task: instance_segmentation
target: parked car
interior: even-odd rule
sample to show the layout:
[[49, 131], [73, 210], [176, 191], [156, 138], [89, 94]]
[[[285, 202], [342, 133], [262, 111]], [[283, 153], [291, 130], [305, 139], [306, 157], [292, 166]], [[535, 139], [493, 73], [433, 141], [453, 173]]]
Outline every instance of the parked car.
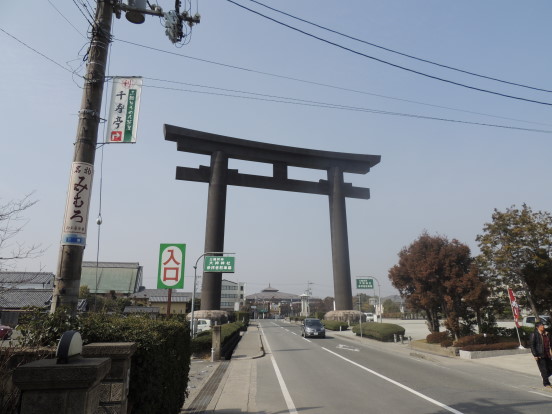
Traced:
[[197, 326], [195, 332], [197, 333], [205, 331], [210, 330], [212, 326], [211, 324], [211, 320], [209, 319], [197, 319]]
[[[535, 316], [525, 316], [522, 320], [522, 326], [530, 327], [534, 327], [536, 318]], [[545, 326], [549, 327], [550, 325], [550, 317], [545, 315], [540, 315], [539, 317]]]
[[373, 322], [375, 321], [375, 317], [374, 313], [364, 313], [364, 314], [366, 317], [366, 322]]
[[0, 325], [0, 340], [8, 340], [11, 336], [13, 332], [13, 330], [11, 327], [4, 325]]
[[306, 318], [303, 322], [301, 330], [302, 337], [318, 337], [325, 338], [325, 329], [322, 323], [319, 319], [313, 318]]

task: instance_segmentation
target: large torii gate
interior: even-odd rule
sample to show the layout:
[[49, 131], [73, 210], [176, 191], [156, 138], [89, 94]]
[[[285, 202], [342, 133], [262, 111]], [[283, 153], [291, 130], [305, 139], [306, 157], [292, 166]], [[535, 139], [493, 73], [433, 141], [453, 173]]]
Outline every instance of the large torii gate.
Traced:
[[[365, 174], [382, 159], [379, 155], [355, 154], [323, 151], [278, 145], [240, 139], [183, 128], [164, 124], [165, 140], [176, 142], [178, 151], [209, 155], [211, 158], [210, 167], [202, 166], [198, 168], [177, 167], [175, 179], [209, 183], [205, 243], [205, 252], [224, 252], [224, 240], [227, 185], [250, 187], [326, 195], [329, 199], [333, 273], [335, 303], [337, 314], [353, 310], [345, 198], [370, 199], [370, 192], [368, 188], [353, 187], [351, 183], [344, 183], [343, 173]], [[220, 307], [222, 273], [206, 272], [203, 276], [200, 317], [216, 317]], [[273, 164], [273, 177], [244, 174], [232, 169], [228, 169], [228, 162], [231, 158], [241, 160]], [[328, 179], [316, 182], [288, 179], [287, 166], [326, 170]], [[336, 314], [336, 319], [342, 319]]]

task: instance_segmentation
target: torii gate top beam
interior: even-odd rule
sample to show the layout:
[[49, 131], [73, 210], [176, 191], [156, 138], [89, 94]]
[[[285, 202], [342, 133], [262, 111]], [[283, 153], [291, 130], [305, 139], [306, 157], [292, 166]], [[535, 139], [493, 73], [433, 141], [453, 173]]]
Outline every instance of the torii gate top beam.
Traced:
[[[381, 156], [323, 151], [277, 145], [234, 138], [164, 124], [165, 140], [177, 142], [177, 151], [211, 155], [218, 151], [223, 153], [228, 158], [273, 164], [273, 177], [244, 174], [232, 169], [227, 170], [226, 183], [228, 185], [317, 194], [328, 195], [330, 191], [327, 179], [317, 182], [289, 179], [287, 166], [316, 169], [329, 171], [335, 167], [342, 172], [365, 174], [375, 165], [380, 162]], [[181, 180], [210, 183], [211, 167], [201, 166], [199, 168], [177, 167], [176, 179]], [[370, 190], [366, 188], [356, 187], [349, 183], [343, 183], [343, 195], [350, 198], [365, 199], [370, 199]]]
[[178, 151], [210, 155], [216, 151], [222, 151], [230, 158], [242, 160], [268, 163], [272, 164], [282, 163], [288, 166], [317, 169], [322, 170], [328, 170], [333, 167], [338, 167], [344, 172], [349, 173], [366, 174], [374, 166], [380, 162], [382, 156], [376, 155], [355, 154], [336, 152], [324, 151], [277, 145], [229, 137], [165, 124], [164, 128], [165, 140], [176, 142]]

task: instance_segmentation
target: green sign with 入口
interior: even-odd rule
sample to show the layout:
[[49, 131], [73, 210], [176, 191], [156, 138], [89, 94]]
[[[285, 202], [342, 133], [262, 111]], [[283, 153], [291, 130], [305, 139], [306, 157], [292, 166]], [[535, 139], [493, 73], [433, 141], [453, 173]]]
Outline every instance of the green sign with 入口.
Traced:
[[235, 257], [221, 256], [205, 256], [204, 263], [204, 272], [215, 272], [230, 273], [234, 273], [235, 269]]
[[356, 288], [359, 289], [373, 289], [373, 279], [369, 278], [357, 278], [356, 281]]

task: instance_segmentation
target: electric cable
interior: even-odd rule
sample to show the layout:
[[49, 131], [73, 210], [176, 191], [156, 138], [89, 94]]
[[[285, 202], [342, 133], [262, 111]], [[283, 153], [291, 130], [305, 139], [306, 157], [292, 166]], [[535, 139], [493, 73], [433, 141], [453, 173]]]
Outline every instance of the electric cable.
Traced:
[[489, 76], [479, 74], [469, 71], [442, 64], [426, 59], [421, 58], [398, 51], [363, 40], [326, 27], [309, 21], [290, 14], [264, 4], [256, 0], [248, 0], [271, 10], [289, 17], [316, 27], [347, 38], [393, 53], [429, 64], [466, 74], [502, 83], [534, 90], [544, 92], [552, 93], [552, 90], [549, 90], [522, 84], [504, 80]]
[[388, 111], [378, 110], [368, 108], [352, 107], [347, 107], [338, 105], [312, 102], [313, 103], [266, 98], [251, 96], [243, 96], [228, 94], [175, 88], [147, 85], [146, 87], [184, 92], [218, 96], [255, 100], [269, 102], [283, 103], [297, 105], [333, 109], [337, 109], [371, 113], [377, 114], [398, 116], [421, 119], [432, 120], [455, 123], [490, 127], [540, 133], [551, 134], [552, 130], [545, 130], [519, 127], [478, 122], [467, 121], [436, 117]]
[[260, 16], [273, 22], [303, 34], [307, 36], [349, 52], [393, 67], [431, 79], [461, 87], [481, 92], [516, 100], [543, 105], [552, 106], [552, 103], [525, 98], [493, 91], [486, 89], [468, 85], [425, 73], [383, 60], [363, 53], [312, 34], [277, 20], [242, 5], [232, 0], [225, 0], [230, 3]]
[[433, 104], [402, 98], [394, 97], [333, 85], [282, 75], [224, 63], [206, 59], [194, 57], [176, 52], [169, 51], [117, 38], [112, 40], [123, 43], [179, 57], [214, 65], [256, 74], [308, 84], [318, 86], [344, 91], [387, 99], [427, 106], [467, 113], [521, 122], [550, 126], [550, 124], [505, 117], [457, 108]]

